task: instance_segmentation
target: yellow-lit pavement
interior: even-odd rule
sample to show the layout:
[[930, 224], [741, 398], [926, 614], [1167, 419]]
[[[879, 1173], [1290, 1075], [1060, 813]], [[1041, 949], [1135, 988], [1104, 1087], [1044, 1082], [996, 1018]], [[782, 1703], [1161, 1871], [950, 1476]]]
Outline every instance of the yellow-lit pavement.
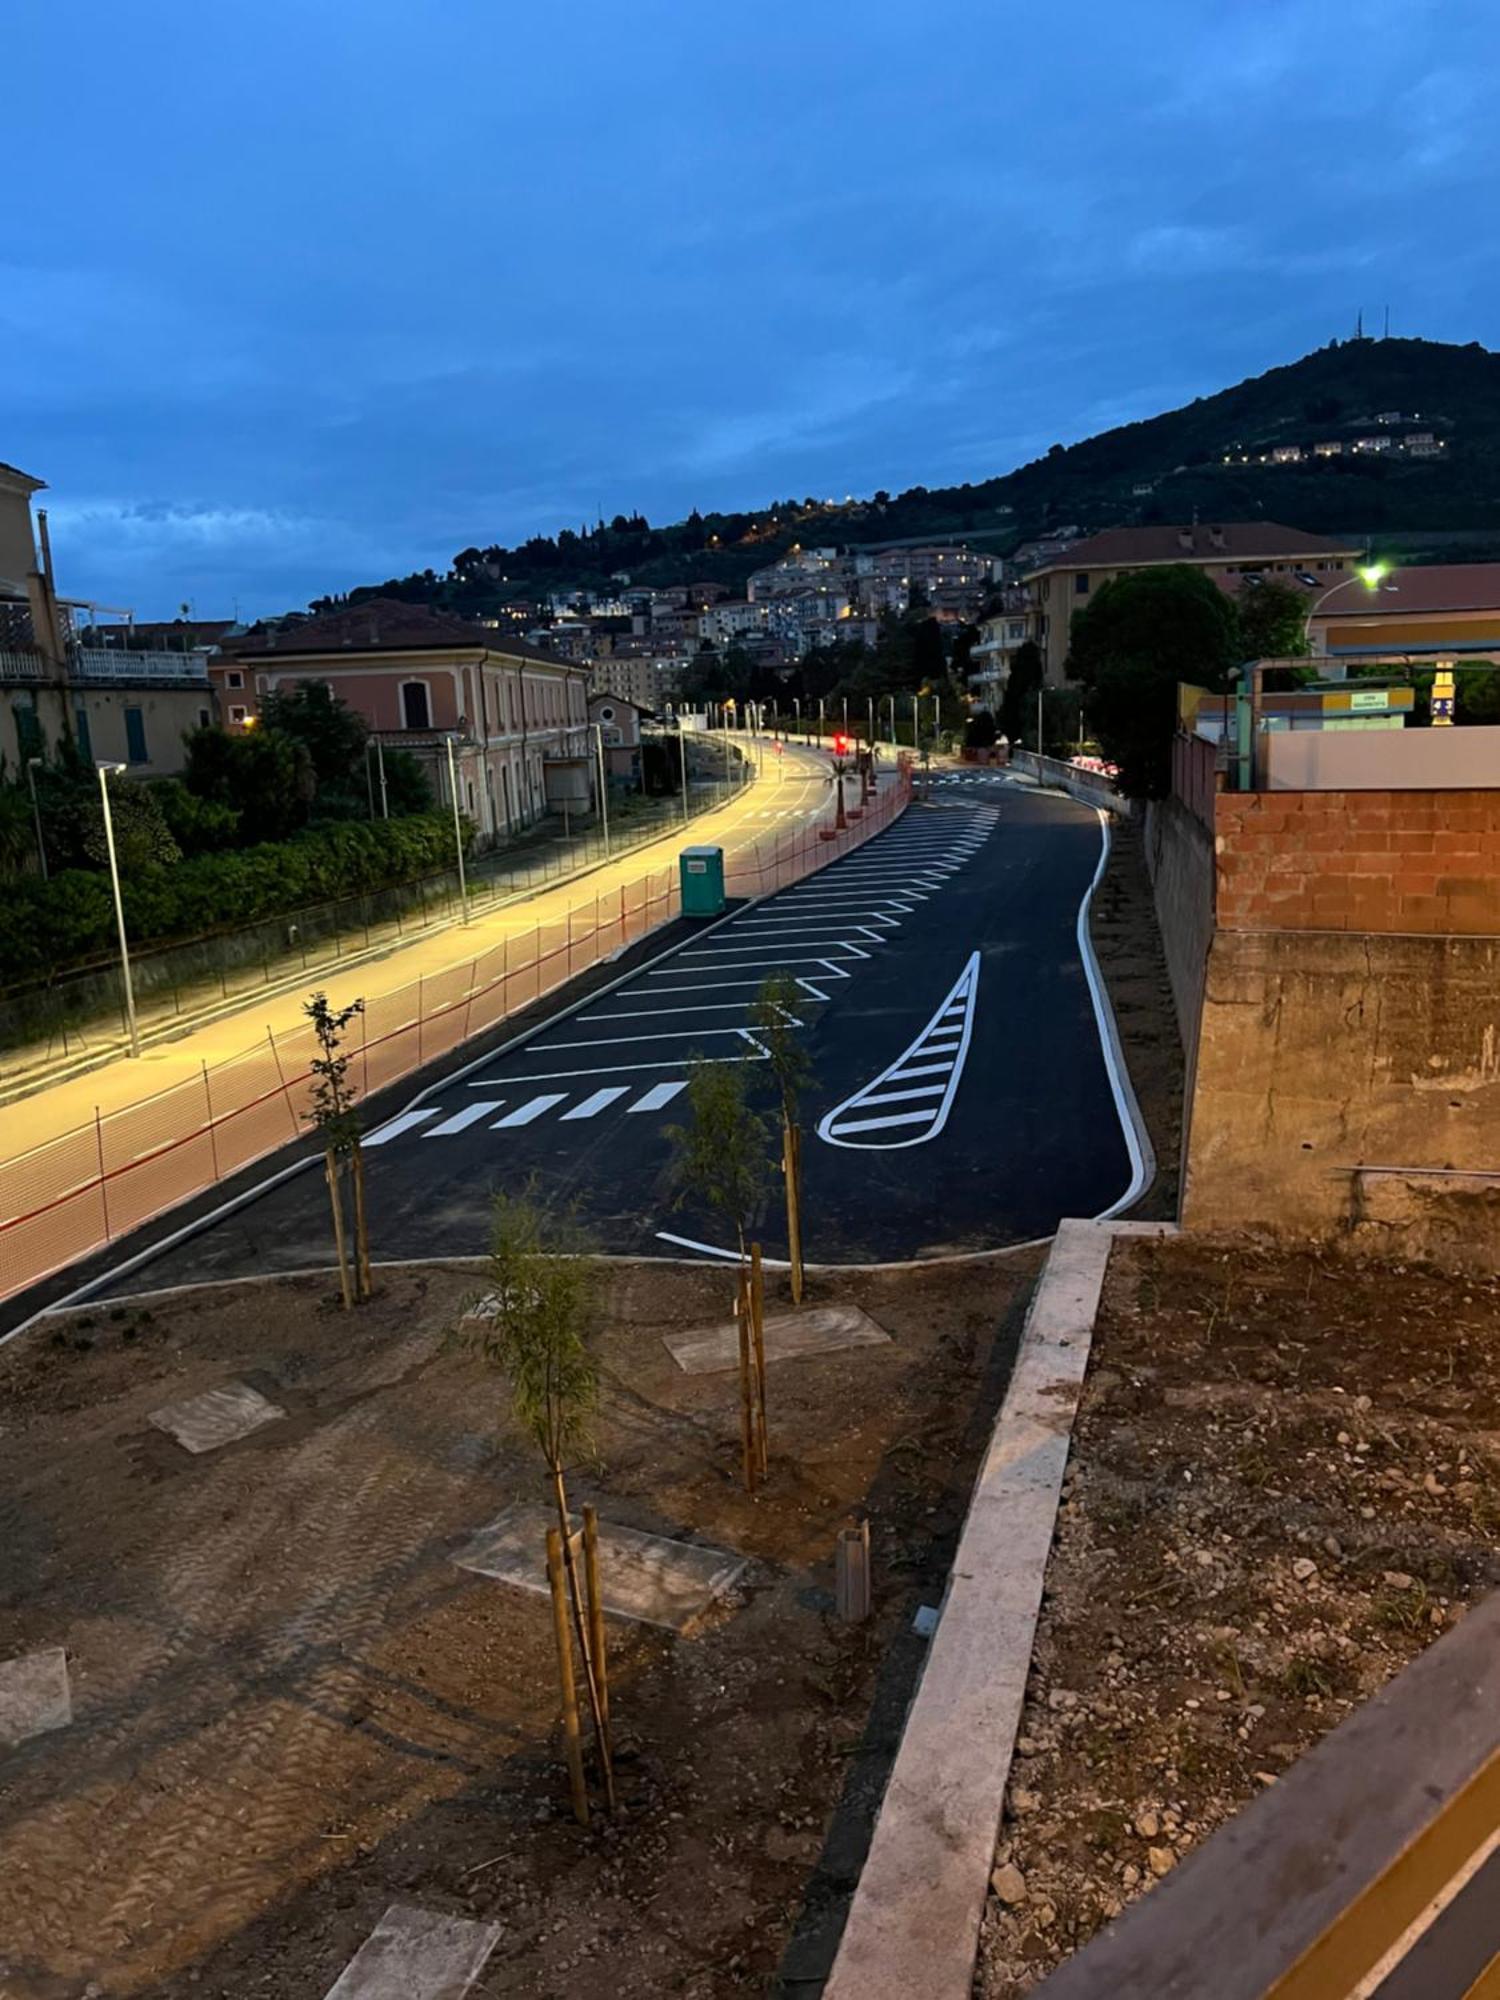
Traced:
[[309, 970], [306, 983], [276, 996], [261, 996], [178, 1037], [146, 1046], [136, 1060], [125, 1056], [27, 1096], [0, 1110], [0, 1158], [8, 1158], [142, 1100], [265, 1043], [268, 1029], [279, 1036], [306, 1027], [302, 1008], [309, 991], [322, 988], [336, 1008], [384, 994], [459, 966], [507, 939], [558, 922], [650, 874], [673, 868], [682, 845], [721, 845], [728, 869], [736, 855], [794, 830], [809, 830], [835, 812], [827, 755], [789, 742], [780, 748], [759, 737], [760, 776], [724, 805], [570, 881], [556, 883], [465, 926], [444, 925], [397, 944], [376, 960]]

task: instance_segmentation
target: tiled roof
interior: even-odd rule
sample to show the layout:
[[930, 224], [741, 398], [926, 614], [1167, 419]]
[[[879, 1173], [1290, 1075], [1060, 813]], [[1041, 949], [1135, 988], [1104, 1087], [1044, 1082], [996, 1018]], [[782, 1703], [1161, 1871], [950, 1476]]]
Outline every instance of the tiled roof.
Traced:
[[533, 660], [558, 667], [571, 664], [555, 653], [425, 606], [379, 597], [284, 626], [279, 631], [258, 633], [230, 642], [234, 653], [287, 657], [348, 653], [466, 648], [483, 649], [506, 657]]
[[1500, 611], [1500, 562], [1394, 568], [1373, 589], [1355, 575], [1327, 596], [1317, 614], [1324, 619], [1405, 616], [1464, 611]]
[[1177, 525], [1169, 524], [1109, 529], [1068, 546], [1063, 552], [1038, 564], [1031, 575], [1055, 568], [1101, 569], [1180, 562], [1237, 562], [1242, 564], [1299, 557], [1357, 556], [1363, 552], [1356, 546], [1272, 522]]

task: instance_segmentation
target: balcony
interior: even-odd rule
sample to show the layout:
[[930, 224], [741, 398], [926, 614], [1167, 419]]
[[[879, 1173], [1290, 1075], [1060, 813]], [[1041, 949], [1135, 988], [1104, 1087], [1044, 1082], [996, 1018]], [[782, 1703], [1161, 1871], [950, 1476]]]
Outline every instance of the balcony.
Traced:
[[48, 679], [48, 666], [42, 655], [37, 652], [12, 648], [0, 648], [0, 685], [19, 683], [34, 684]]
[[208, 689], [207, 654], [164, 651], [141, 651], [79, 647], [72, 653], [71, 676], [79, 685], [132, 685], [171, 686]]

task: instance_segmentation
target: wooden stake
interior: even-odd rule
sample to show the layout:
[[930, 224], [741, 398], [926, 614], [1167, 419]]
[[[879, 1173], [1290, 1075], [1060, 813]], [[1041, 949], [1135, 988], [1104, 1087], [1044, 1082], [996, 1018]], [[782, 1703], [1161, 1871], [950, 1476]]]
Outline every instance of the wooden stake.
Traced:
[[353, 1184], [355, 1231], [355, 1265], [358, 1296], [367, 1300], [373, 1296], [373, 1285], [370, 1262], [365, 1196], [365, 1173], [361, 1146], [356, 1135], [351, 1154], [351, 1172]]
[[601, 1719], [605, 1732], [604, 1753], [607, 1761], [612, 1761], [609, 1745], [609, 1707], [606, 1639], [599, 1570], [597, 1510], [591, 1505], [585, 1505], [583, 1537], [590, 1645]]
[[608, 1730], [594, 1667], [576, 1553], [583, 1536], [565, 1525], [570, 1521], [561, 1466], [553, 1466], [552, 1473], [555, 1504], [559, 1521], [563, 1563], [573, 1629], [584, 1670], [585, 1685], [599, 1756], [608, 1812], [613, 1816], [616, 1805]]
[[335, 1244], [339, 1270], [343, 1307], [350, 1310], [353, 1301], [347, 1252], [340, 1171], [335, 1151], [330, 1148], [325, 1157], [326, 1176], [330, 1194]]
[[791, 1290], [794, 1306], [803, 1303], [804, 1277], [800, 1222], [800, 1130], [789, 1116], [784, 1121], [784, 1153], [783, 1160], [786, 1194]]
[[761, 1245], [754, 1243], [751, 1249], [751, 1270], [750, 1291], [757, 1416], [759, 1470], [763, 1479], [768, 1473], [768, 1438], [767, 1433], [764, 1343], [764, 1294]]
[[756, 1491], [758, 1458], [754, 1435], [754, 1406], [751, 1377], [752, 1364], [749, 1287], [743, 1264], [741, 1268], [737, 1306], [739, 1345], [743, 1473], [746, 1490], [752, 1494]]
[[562, 1698], [567, 1762], [575, 1816], [581, 1825], [588, 1826], [590, 1817], [583, 1769], [579, 1720], [568, 1615], [561, 1535], [556, 1528], [549, 1528], [547, 1535], [547, 1557]]

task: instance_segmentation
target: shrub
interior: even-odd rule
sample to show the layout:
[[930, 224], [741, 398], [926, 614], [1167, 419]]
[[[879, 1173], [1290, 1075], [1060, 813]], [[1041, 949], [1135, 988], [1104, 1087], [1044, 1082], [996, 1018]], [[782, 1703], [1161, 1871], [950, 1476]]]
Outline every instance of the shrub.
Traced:
[[[438, 872], [452, 863], [452, 819], [434, 814], [360, 824], [340, 823], [307, 831], [287, 841], [220, 853], [206, 853], [168, 865], [149, 862], [121, 875], [127, 930], [132, 943], [161, 944], [288, 914], [304, 906]], [[113, 899], [107, 874], [71, 869], [56, 873], [48, 883], [29, 878], [10, 884], [0, 904], [0, 983], [15, 983], [107, 957], [114, 942]]]

